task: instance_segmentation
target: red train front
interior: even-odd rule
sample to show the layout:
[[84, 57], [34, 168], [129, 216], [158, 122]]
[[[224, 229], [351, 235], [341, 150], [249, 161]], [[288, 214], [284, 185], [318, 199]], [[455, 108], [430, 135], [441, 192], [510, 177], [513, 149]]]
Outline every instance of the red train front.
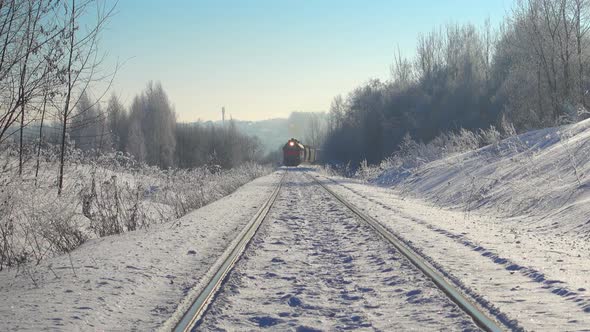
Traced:
[[283, 147], [283, 164], [286, 166], [297, 166], [303, 162], [314, 163], [317, 159], [318, 150], [301, 144], [297, 139], [291, 138]]
[[283, 147], [283, 164], [286, 166], [298, 166], [302, 162], [303, 158], [304, 150], [304, 146], [298, 141], [292, 137]]

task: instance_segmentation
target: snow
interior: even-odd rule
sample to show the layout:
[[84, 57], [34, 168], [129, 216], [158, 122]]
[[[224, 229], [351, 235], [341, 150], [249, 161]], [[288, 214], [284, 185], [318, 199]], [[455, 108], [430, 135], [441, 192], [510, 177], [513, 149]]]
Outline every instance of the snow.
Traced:
[[407, 240], [409, 245], [418, 250], [468, 293], [514, 328], [522, 327], [528, 330], [582, 330], [590, 327], [590, 263], [589, 259], [590, 213], [588, 185], [590, 181], [590, 119], [578, 124], [530, 132], [475, 151], [451, 155], [409, 171], [410, 176], [399, 176], [397, 168], [385, 169], [367, 183], [361, 180], [332, 177], [328, 180], [322, 177], [330, 187]]
[[487, 214], [505, 217], [517, 217], [524, 216], [529, 228], [535, 227], [541, 232], [570, 235], [586, 239], [590, 237], [590, 225], [586, 216], [590, 215], [589, 195], [590, 177], [590, 119], [573, 125], [538, 130], [504, 140], [497, 145], [491, 145], [475, 151], [450, 156], [430, 163], [411, 171], [412, 175], [401, 182], [396, 183], [396, 174], [386, 170], [371, 182], [383, 186], [395, 185], [400, 191], [435, 203], [441, 206], [467, 210], [477, 210]]
[[267, 198], [279, 179], [279, 175], [275, 173], [249, 183], [230, 195], [184, 216], [173, 223], [153, 225], [151, 228], [88, 241], [69, 255], [63, 255], [49, 258], [37, 266], [28, 265], [0, 272], [0, 317], [0, 330], [27, 330], [34, 331], [42, 329], [75, 330], [153, 330], [175, 317], [176, 308], [183, 305], [183, 300], [207, 273], [228, 246]]
[[[442, 327], [454, 330], [473, 328], [472, 322], [378, 236], [364, 226], [319, 188], [301, 174], [308, 172], [401, 237], [452, 282], [498, 320], [511, 328], [543, 331], [588, 329], [590, 325], [589, 195], [590, 173], [590, 119], [579, 124], [530, 132], [475, 151], [456, 153], [409, 170], [401, 177], [397, 168], [380, 170], [369, 182], [326, 175], [316, 168], [300, 168], [288, 173], [288, 181], [271, 213], [202, 323], [209, 329], [328, 329], [355, 328], [437, 330]], [[281, 176], [282, 170], [249, 183], [232, 194], [171, 222], [152, 224], [149, 228], [87, 241], [69, 255], [50, 256], [38, 265], [24, 264], [0, 271], [0, 330], [169, 330], [179, 319], [255, 212], [264, 203]], [[184, 186], [182, 193], [190, 190], [189, 173], [168, 186]], [[149, 198], [158, 204], [157, 191]]]
[[517, 235], [504, 228], [502, 219], [471, 214], [468, 219], [463, 212], [446, 210], [412, 199], [402, 199], [390, 190], [372, 187], [340, 179], [337, 185], [331, 181], [326, 182], [332, 189], [388, 227], [393, 232], [407, 240], [408, 244], [420, 252], [458, 284], [462, 286], [465, 293], [473, 295], [497, 317], [515, 328], [522, 327], [533, 330], [561, 330], [565, 325], [569, 331], [590, 326], [590, 315], [585, 312], [590, 300], [586, 290], [589, 280], [587, 273], [590, 269], [587, 258], [587, 246], [563, 254], [554, 251], [559, 242], [548, 248], [545, 239], [533, 233]]
[[325, 330], [370, 329], [389, 331], [406, 330], [477, 330], [472, 320], [453, 303], [427, 278], [390, 245], [334, 198], [300, 172], [287, 172], [286, 182], [271, 212], [243, 258], [239, 262], [200, 325], [198, 330], [224, 330], [231, 331], [260, 329], [310, 331]]

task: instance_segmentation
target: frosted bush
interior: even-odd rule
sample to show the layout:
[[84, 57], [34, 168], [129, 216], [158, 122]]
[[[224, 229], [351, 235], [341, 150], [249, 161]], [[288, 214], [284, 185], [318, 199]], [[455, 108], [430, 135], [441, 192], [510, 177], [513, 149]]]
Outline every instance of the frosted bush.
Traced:
[[481, 138], [482, 143], [483, 146], [490, 145], [497, 145], [502, 139], [503, 138], [501, 134], [494, 126], [489, 126], [491, 127], [486, 130], [487, 129], [480, 129], [478, 133]]
[[354, 176], [355, 173], [352, 168], [350, 162], [349, 162], [345, 164], [328, 164], [320, 168], [320, 173], [321, 173], [328, 176], [341, 176], [350, 177]]
[[385, 159], [378, 165], [368, 165], [366, 161], [361, 162], [359, 166], [352, 175], [340, 166], [329, 165], [324, 167], [324, 172], [331, 174], [336, 174], [344, 176], [353, 176], [366, 181], [370, 181], [378, 178], [385, 170], [388, 177], [394, 182], [398, 179], [403, 179], [410, 175], [419, 168], [431, 162], [463, 153], [476, 150], [487, 145], [497, 145], [503, 139], [509, 135], [515, 135], [514, 127], [508, 122], [504, 120], [502, 124], [503, 126], [503, 134], [494, 127], [472, 131], [461, 129], [457, 132], [442, 133], [436, 137], [427, 144], [413, 140], [409, 134], [405, 135], [400, 144], [397, 152]]
[[168, 222], [204, 205], [227, 195], [251, 180], [272, 171], [270, 167], [253, 164], [247, 164], [228, 170], [222, 170], [218, 167], [205, 167], [188, 170], [171, 169], [165, 170], [138, 163], [128, 155], [119, 152], [100, 155], [92, 151], [84, 152], [69, 147], [62, 195], [57, 195], [57, 178], [58, 160], [51, 146], [41, 151], [38, 176], [36, 166], [37, 151], [29, 149], [22, 177], [18, 175], [18, 155], [10, 148], [5, 148], [0, 156], [0, 269], [29, 262], [38, 263], [47, 256], [71, 251], [89, 239], [146, 228], [153, 224]]
[[355, 177], [365, 181], [371, 179], [375, 177], [380, 173], [381, 173], [383, 169], [382, 170], [381, 165], [373, 166], [368, 164], [366, 160], [363, 160], [358, 168], [355, 174]]

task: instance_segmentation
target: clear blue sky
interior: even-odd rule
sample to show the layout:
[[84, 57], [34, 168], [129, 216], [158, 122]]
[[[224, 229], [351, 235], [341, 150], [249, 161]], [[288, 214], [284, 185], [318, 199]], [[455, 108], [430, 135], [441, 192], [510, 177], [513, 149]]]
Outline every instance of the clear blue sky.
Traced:
[[128, 105], [135, 94], [139, 93], [149, 80], [161, 81], [174, 105], [180, 121], [211, 120], [219, 119], [221, 107], [225, 106], [232, 118], [254, 120], [288, 116], [291, 111], [326, 111], [335, 95], [347, 93], [355, 87], [371, 78], [387, 79], [394, 52], [398, 44], [404, 54], [412, 56], [418, 36], [444, 24], [470, 22], [480, 26], [488, 16], [494, 24], [501, 21], [512, 5], [513, 0], [385, 0], [381, 1], [313, 0], [304, 1], [284, 0], [241, 1], [149, 0], [120, 0], [116, 11], [101, 39], [101, 48], [108, 53], [108, 62], [125, 61], [124, 66], [118, 72], [113, 90]]

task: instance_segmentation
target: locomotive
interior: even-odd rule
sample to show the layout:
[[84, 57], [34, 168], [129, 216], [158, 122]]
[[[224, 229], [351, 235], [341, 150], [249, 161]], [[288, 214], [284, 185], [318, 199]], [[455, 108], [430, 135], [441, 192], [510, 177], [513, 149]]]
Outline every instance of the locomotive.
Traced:
[[317, 162], [319, 150], [302, 144], [298, 140], [291, 138], [283, 147], [283, 164], [286, 166], [297, 166], [303, 162], [312, 163]]

